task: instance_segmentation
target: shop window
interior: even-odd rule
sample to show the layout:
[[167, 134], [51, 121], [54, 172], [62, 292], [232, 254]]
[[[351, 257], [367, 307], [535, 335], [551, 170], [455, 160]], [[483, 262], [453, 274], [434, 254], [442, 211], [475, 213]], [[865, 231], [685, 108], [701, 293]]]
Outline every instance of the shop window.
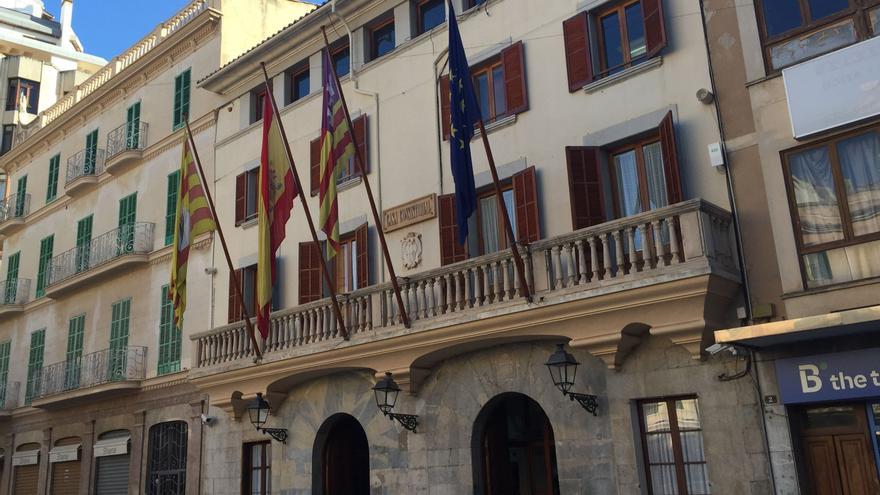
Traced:
[[259, 176], [259, 166], [240, 174], [236, 178], [235, 207], [235, 225], [239, 226], [257, 217], [258, 184]]
[[337, 413], [326, 420], [317, 433], [313, 451], [313, 492], [317, 495], [370, 495], [370, 486], [369, 445], [363, 428], [356, 418], [344, 413]]
[[[364, 161], [363, 165], [366, 173], [369, 173], [370, 169], [368, 119], [367, 115], [364, 114], [352, 120], [353, 131], [359, 152]], [[318, 137], [310, 142], [310, 187], [311, 195], [315, 196], [319, 194], [320, 184], [320, 168], [322, 137]], [[356, 157], [352, 155], [347, 164], [343, 165], [338, 172], [337, 181], [337, 186], [361, 176], [360, 172], [355, 161]]]
[[41, 83], [21, 78], [10, 78], [8, 86], [6, 108], [7, 111], [24, 111], [30, 114], [38, 114], [39, 89]]
[[[340, 237], [340, 251], [328, 263], [335, 286], [335, 290], [339, 293], [349, 292], [367, 287], [369, 283], [369, 261], [370, 255], [367, 224], [363, 224], [352, 232], [342, 233]], [[318, 300], [329, 295], [329, 288], [324, 284], [320, 263], [320, 258], [324, 252], [323, 242], [319, 245], [312, 242], [306, 242], [299, 245], [299, 303], [303, 304]]]
[[710, 490], [704, 451], [702, 429], [697, 398], [675, 398], [668, 399], [640, 401], [638, 405], [640, 433], [649, 494], [709, 495]]
[[393, 12], [383, 16], [366, 29], [368, 50], [368, 61], [372, 61], [389, 53], [394, 50], [396, 42], [395, 37], [395, 26]]
[[175, 421], [156, 424], [149, 429], [146, 489], [146, 495], [184, 495], [186, 491], [187, 432], [187, 424], [182, 421]]
[[417, 0], [415, 5], [416, 27], [416, 31], [415, 36], [420, 35], [442, 24], [446, 21], [445, 0]]
[[794, 229], [801, 262], [804, 283], [807, 288], [880, 276], [880, 265], [875, 254], [880, 246], [880, 127], [845, 135], [783, 153], [785, 174]]
[[286, 104], [290, 104], [303, 98], [310, 94], [310, 72], [307, 60], [289, 69], [286, 73], [285, 77], [286, 85]]
[[271, 493], [271, 445], [269, 441], [262, 441], [264, 442], [244, 443], [243, 450], [242, 495], [267, 495]]

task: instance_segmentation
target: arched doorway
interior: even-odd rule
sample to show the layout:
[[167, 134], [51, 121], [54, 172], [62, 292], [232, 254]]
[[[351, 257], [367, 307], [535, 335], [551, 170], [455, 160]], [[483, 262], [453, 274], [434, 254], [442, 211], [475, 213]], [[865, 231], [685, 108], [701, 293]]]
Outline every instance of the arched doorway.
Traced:
[[475, 493], [481, 495], [559, 495], [559, 489], [553, 431], [547, 416], [537, 402], [521, 393], [506, 393], [495, 397], [486, 404], [479, 414], [475, 423], [472, 445], [472, 451]]
[[148, 470], [146, 491], [148, 495], [183, 495], [186, 491], [186, 476], [187, 444], [188, 434], [187, 423], [182, 421], [175, 421], [171, 422], [159, 423], [150, 427], [149, 436]]
[[328, 418], [318, 431], [313, 452], [313, 492], [317, 495], [370, 495], [369, 479], [369, 447], [366, 435], [361, 425], [353, 416], [340, 412]]

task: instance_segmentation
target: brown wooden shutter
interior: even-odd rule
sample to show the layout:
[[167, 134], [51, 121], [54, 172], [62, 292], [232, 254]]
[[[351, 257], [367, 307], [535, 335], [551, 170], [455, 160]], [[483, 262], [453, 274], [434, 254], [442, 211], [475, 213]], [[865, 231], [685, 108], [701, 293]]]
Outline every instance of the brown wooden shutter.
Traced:
[[501, 54], [504, 76], [507, 107], [507, 115], [523, 112], [528, 109], [528, 99], [527, 94], [523, 44], [521, 40], [503, 50]]
[[563, 22], [564, 41], [569, 90], [573, 93], [582, 89], [584, 85], [592, 82], [593, 77], [587, 13], [582, 12]]
[[[353, 120], [352, 124], [354, 134], [358, 144], [358, 151], [360, 152], [363, 162], [364, 172], [368, 174], [370, 170], [370, 160], [368, 144], [369, 140], [367, 115], [364, 114]], [[360, 175], [356, 165], [355, 166], [355, 175]]]
[[320, 184], [320, 167], [321, 145], [321, 137], [320, 137], [310, 142], [310, 191], [312, 197], [318, 195]]
[[370, 257], [369, 252], [368, 225], [365, 223], [356, 230], [355, 235], [355, 239], [357, 247], [356, 259], [357, 265], [357, 286], [359, 289], [369, 286], [369, 261]]
[[646, 45], [647, 55], [649, 58], [654, 56], [667, 45], [663, 14], [662, 0], [642, 0], [642, 7], [645, 25]]
[[441, 255], [441, 264], [445, 265], [467, 259], [467, 247], [458, 243], [458, 229], [456, 221], [455, 208], [455, 198], [453, 193], [448, 195], [443, 195], [438, 198], [439, 210], [440, 247]]
[[448, 140], [450, 136], [451, 118], [451, 98], [449, 84], [449, 75], [445, 75], [440, 78], [439, 85], [440, 106], [441, 114], [441, 127], [443, 140]]
[[606, 219], [600, 168], [599, 149], [595, 147], [565, 147], [568, 173], [572, 221], [572, 228], [575, 230], [603, 223]]
[[244, 222], [246, 215], [247, 182], [248, 172], [244, 172], [236, 177], [235, 202], [235, 225], [238, 226]]
[[19, 494], [36, 494], [38, 489], [39, 468], [39, 464], [34, 465], [18, 466], [14, 466], [14, 480], [12, 493]]
[[676, 141], [672, 112], [670, 110], [660, 124], [659, 129], [667, 191], [669, 204], [673, 204], [681, 202], [683, 198], [679, 165], [678, 161]]
[[52, 471], [51, 480], [51, 493], [54, 495], [75, 495], [79, 494], [81, 471], [81, 460], [76, 461], [51, 463], [50, 467]]
[[234, 286], [236, 279], [240, 285], [238, 286], [243, 289], [242, 283], [243, 281], [243, 273], [241, 269], [238, 269], [230, 273], [228, 288], [228, 323], [233, 323], [243, 319], [243, 311]]
[[321, 299], [322, 295], [321, 270], [320, 262], [321, 252], [320, 244], [313, 242], [304, 242], [299, 244], [299, 304], [304, 304]]
[[540, 231], [539, 208], [537, 198], [536, 174], [535, 167], [531, 166], [513, 176], [514, 199], [516, 216], [516, 224], [517, 230], [516, 235], [518, 242], [525, 243], [537, 242], [540, 238]]

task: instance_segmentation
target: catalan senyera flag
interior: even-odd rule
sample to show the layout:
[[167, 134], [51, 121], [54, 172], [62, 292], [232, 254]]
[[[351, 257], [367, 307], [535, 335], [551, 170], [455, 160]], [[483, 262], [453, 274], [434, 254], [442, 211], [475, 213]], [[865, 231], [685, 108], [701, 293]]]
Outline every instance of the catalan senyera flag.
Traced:
[[264, 99], [263, 120], [263, 135], [261, 159], [259, 174], [258, 219], [258, 258], [256, 291], [257, 299], [257, 327], [264, 340], [269, 336], [269, 316], [272, 298], [272, 289], [276, 276], [276, 251], [286, 235], [285, 227], [291, 213], [294, 199], [297, 195], [290, 162], [287, 155], [279, 121], [273, 110], [271, 95], [267, 94]]
[[172, 268], [171, 281], [169, 287], [169, 296], [173, 302], [174, 322], [177, 327], [181, 327], [186, 304], [186, 286], [188, 259], [192, 241], [196, 236], [216, 229], [216, 225], [208, 204], [194, 159], [189, 140], [184, 141], [179, 179], [174, 234], [174, 244], [175, 248], [172, 254]]
[[321, 229], [327, 236], [326, 250], [327, 258], [333, 258], [339, 249], [339, 236], [337, 190], [337, 181], [341, 171], [348, 166], [355, 153], [355, 148], [352, 134], [340, 95], [341, 91], [334, 71], [335, 67], [329, 54], [329, 50], [325, 48], [323, 52], [323, 109], [321, 139], [320, 170], [320, 186], [319, 191], [320, 211], [319, 220]]

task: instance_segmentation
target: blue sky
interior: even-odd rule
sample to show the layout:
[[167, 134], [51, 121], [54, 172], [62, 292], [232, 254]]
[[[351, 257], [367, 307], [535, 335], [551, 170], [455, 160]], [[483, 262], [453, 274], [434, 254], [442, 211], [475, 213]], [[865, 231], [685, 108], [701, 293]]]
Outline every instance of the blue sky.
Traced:
[[[86, 48], [86, 52], [109, 60], [139, 40], [160, 23], [188, 4], [192, 0], [76, 0], [74, 4], [73, 23], [74, 30]], [[45, 0], [45, 8], [60, 20], [60, 0]], [[320, 1], [312, 1], [309, 3], [323, 3]]]

